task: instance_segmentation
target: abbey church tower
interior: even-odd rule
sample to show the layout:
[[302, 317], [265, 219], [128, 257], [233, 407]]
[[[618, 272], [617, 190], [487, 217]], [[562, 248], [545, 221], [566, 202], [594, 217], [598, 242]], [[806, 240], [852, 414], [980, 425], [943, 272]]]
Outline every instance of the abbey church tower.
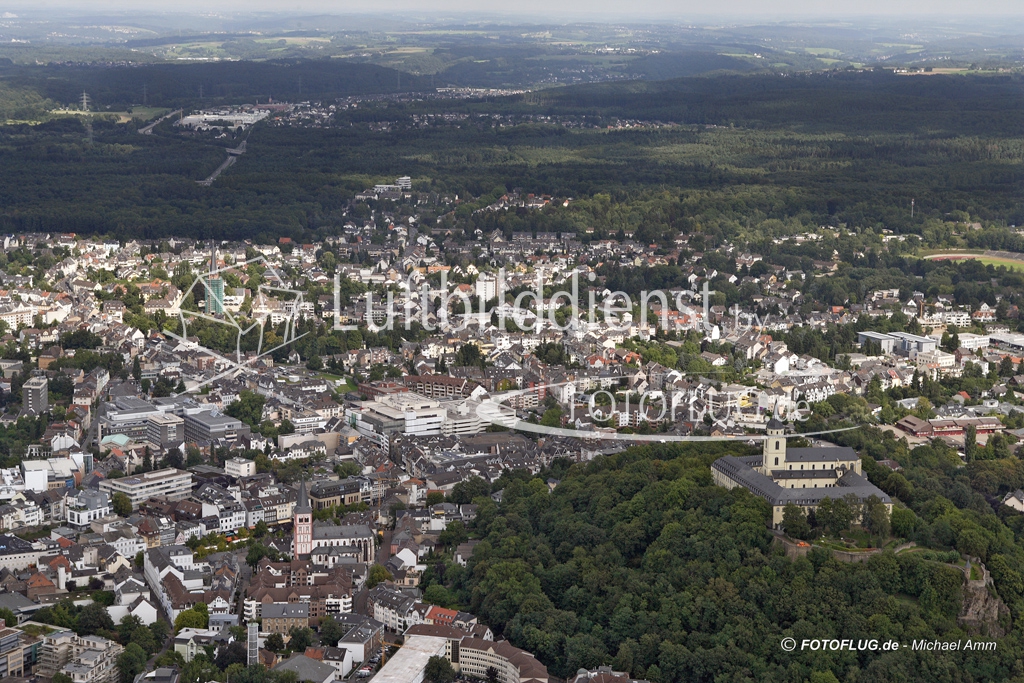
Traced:
[[767, 424], [763, 450], [763, 462], [762, 467], [766, 474], [773, 471], [786, 469], [786, 449], [785, 426], [778, 418], [772, 418]]

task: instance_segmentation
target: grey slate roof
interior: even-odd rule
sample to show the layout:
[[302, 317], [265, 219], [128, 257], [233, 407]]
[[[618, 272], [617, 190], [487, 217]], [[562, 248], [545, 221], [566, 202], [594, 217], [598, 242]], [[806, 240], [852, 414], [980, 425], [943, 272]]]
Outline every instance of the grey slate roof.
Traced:
[[308, 681], [314, 683], [321, 683], [334, 677], [335, 669], [331, 665], [320, 662], [304, 655], [298, 654], [274, 667], [274, 671], [292, 671], [296, 673], [299, 681]]
[[306, 603], [267, 603], [262, 606], [262, 615], [263, 619], [274, 618], [308, 618], [309, 612], [309, 605]]
[[844, 461], [853, 460], [855, 461], [859, 459], [857, 453], [852, 448], [846, 447], [811, 447], [807, 448], [786, 448], [786, 461], [797, 463], [801, 462], [808, 463]]
[[773, 506], [783, 506], [790, 503], [801, 505], [817, 505], [825, 498], [840, 498], [852, 493], [862, 500], [874, 495], [884, 503], [891, 503], [889, 496], [872, 484], [862, 475], [849, 471], [839, 478], [834, 487], [804, 488], [784, 488], [770, 478], [754, 470], [753, 466], [760, 464], [761, 456], [736, 457], [732, 456], [725, 456], [713, 462], [712, 467], [721, 472], [756, 495], [765, 499]]

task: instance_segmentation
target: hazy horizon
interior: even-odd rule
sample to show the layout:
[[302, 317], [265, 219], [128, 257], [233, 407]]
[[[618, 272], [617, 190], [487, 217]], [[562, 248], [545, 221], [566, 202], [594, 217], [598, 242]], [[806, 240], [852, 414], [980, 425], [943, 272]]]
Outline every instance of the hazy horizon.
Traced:
[[662, 21], [712, 23], [717, 22], [842, 22], [854, 20], [921, 21], [932, 24], [950, 22], [962, 25], [985, 23], [1000, 19], [1023, 24], [1019, 5], [1008, 0], [991, 0], [971, 6], [968, 12], [962, 3], [950, 0], [889, 2], [882, 0], [830, 2], [827, 7], [813, 0], [778, 0], [771, 2], [736, 0], [709, 13], [706, 2], [660, 0], [626, 7], [610, 0], [571, 0], [553, 7], [539, 0], [522, 0], [506, 10], [499, 5], [471, 0], [435, 0], [425, 3], [418, 0], [384, 0], [372, 6], [347, 0], [293, 0], [285, 4], [268, 0], [219, 0], [212, 2], [182, 0], [169, 9], [140, 8], [138, 4], [127, 0], [40, 0], [36, 2], [0, 2], [0, 14], [65, 11], [77, 15], [111, 13], [134, 15], [232, 14], [321, 15], [383, 15], [396, 11], [408, 13], [395, 19], [426, 21], [491, 18], [527, 24], [543, 24], [566, 19], [627, 22]]

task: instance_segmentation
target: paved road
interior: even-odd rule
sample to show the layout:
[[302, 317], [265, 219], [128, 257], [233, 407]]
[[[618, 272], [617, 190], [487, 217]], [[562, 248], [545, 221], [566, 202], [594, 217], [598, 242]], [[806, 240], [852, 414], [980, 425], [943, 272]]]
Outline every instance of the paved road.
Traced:
[[183, 112], [179, 109], [172, 112], [158, 119], [154, 122], [138, 130], [139, 133], [145, 135], [150, 135], [155, 127], [164, 121]]
[[356, 614], [366, 615], [366, 603], [368, 595], [368, 590], [365, 584], [360, 589], [353, 597], [353, 604], [352, 611]]
[[170, 625], [168, 637], [159, 651], [153, 654], [153, 655], [147, 662], [145, 671], [153, 671], [155, 668], [155, 660], [168, 651], [173, 644], [174, 638], [174, 630], [173, 626], [163, 614], [159, 613], [157, 618]]
[[237, 156], [233, 155], [229, 155], [227, 158], [210, 176], [203, 180], [197, 181], [198, 184], [206, 187], [211, 186], [214, 181], [222, 172], [235, 163]]
[[240, 623], [244, 618], [244, 601], [252, 576], [252, 570], [246, 562], [247, 547], [235, 553], [239, 564], [239, 575], [237, 585], [237, 590], [239, 595], [236, 614], [240, 615], [239, 619]]
[[210, 176], [203, 180], [196, 182], [204, 186], [211, 186], [214, 181], [221, 173], [234, 164], [238, 157], [245, 153], [247, 140], [243, 140], [241, 144], [236, 148], [227, 150], [228, 157]]

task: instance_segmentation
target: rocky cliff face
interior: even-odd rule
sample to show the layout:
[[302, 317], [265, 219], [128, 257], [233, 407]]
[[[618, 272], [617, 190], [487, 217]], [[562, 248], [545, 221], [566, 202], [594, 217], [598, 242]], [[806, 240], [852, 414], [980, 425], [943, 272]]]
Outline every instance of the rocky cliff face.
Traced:
[[1011, 628], [1011, 616], [1008, 608], [992, 589], [992, 580], [986, 568], [982, 564], [977, 563], [983, 574], [983, 579], [965, 581], [963, 592], [963, 603], [957, 622], [973, 635], [981, 635], [1000, 637], [1006, 634]]

